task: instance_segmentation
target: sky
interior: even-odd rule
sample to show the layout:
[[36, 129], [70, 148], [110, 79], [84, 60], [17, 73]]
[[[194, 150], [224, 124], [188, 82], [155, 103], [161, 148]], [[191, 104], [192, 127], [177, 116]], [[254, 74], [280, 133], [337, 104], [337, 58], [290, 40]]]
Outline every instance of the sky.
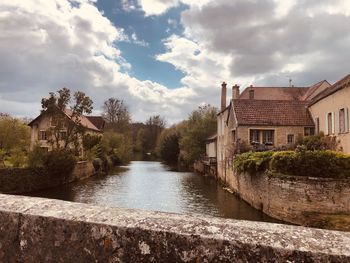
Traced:
[[125, 100], [134, 121], [143, 121], [153, 115], [162, 115], [170, 125], [185, 119], [191, 111], [204, 104], [220, 105], [220, 84], [225, 80], [229, 86], [240, 84], [241, 90], [250, 85], [259, 86], [288, 86], [291, 77], [295, 86], [308, 86], [325, 79], [332, 83], [350, 73], [350, 0], [24, 0], [0, 0], [0, 111], [19, 117], [35, 117], [39, 114], [41, 98], [64, 87], [85, 92], [94, 102], [94, 114], [100, 114], [104, 100], [113, 97]]

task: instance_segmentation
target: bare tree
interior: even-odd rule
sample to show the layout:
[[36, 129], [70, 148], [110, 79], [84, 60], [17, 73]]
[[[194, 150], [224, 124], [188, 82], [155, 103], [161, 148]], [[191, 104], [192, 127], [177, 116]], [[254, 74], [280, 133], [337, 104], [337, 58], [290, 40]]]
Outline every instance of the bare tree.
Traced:
[[104, 102], [103, 109], [103, 115], [105, 119], [107, 122], [107, 128], [110, 128], [115, 131], [120, 132], [124, 132], [128, 130], [129, 128], [130, 122], [131, 120], [130, 115], [128, 109], [123, 100], [121, 100], [117, 98], [109, 98]]

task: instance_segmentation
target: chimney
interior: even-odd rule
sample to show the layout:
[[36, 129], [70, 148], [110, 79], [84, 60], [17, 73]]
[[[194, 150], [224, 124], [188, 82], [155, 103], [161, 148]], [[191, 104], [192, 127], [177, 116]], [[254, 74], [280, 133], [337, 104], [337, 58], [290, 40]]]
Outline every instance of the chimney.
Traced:
[[227, 85], [224, 81], [221, 86], [222, 86], [221, 93], [221, 111], [223, 111], [226, 107], [226, 103], [227, 89], [226, 87]]
[[254, 99], [254, 92], [253, 85], [250, 85], [249, 90], [249, 99]]
[[240, 95], [240, 92], [239, 87], [236, 83], [232, 88], [232, 99], [238, 99]]

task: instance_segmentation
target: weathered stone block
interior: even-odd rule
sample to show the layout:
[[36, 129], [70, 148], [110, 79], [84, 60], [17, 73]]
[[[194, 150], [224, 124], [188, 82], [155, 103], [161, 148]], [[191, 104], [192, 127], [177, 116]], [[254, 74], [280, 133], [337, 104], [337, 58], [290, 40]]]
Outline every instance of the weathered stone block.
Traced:
[[37, 198], [0, 195], [0, 218], [3, 225], [0, 235], [1, 252], [0, 257], [1, 262], [124, 262], [285, 262], [345, 262], [350, 260], [350, 233], [331, 231], [284, 225], [234, 220], [167, 213], [142, 211], [138, 210], [100, 207], [83, 204]]

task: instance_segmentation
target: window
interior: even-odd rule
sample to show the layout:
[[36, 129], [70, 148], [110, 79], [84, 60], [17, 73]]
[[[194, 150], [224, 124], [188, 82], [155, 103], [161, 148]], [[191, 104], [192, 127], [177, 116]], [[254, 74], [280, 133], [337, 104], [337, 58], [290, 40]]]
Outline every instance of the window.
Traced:
[[249, 99], [254, 99], [254, 90], [249, 90]]
[[315, 128], [313, 127], [305, 127], [304, 130], [304, 136], [311, 136], [315, 134]]
[[260, 131], [258, 130], [250, 130], [250, 143], [252, 144], [256, 143], [260, 143]]
[[331, 115], [333, 115], [330, 111], [327, 115], [327, 134], [329, 135], [333, 133], [333, 116]]
[[315, 126], [316, 130], [316, 134], [319, 134], [320, 132], [320, 124], [319, 117], [316, 117], [315, 120], [315, 124], [316, 128]]
[[339, 133], [344, 133], [346, 132], [345, 117], [345, 109], [343, 108], [344, 109], [340, 109], [339, 112]]
[[287, 143], [289, 144], [293, 144], [294, 142], [294, 134], [288, 134], [287, 137]]
[[67, 133], [66, 131], [60, 131], [59, 135], [59, 139], [62, 140], [66, 139]]
[[267, 144], [272, 145], [273, 143], [274, 137], [273, 139], [274, 135], [274, 131], [272, 130], [264, 130], [263, 133], [263, 144]]
[[41, 131], [43, 130], [39, 131], [39, 140], [47, 140], [47, 132], [45, 131]]
[[234, 130], [232, 130], [232, 139], [235, 144], [236, 141], [236, 131]]
[[58, 118], [56, 117], [51, 117], [50, 124], [50, 126], [54, 127], [58, 125]]

